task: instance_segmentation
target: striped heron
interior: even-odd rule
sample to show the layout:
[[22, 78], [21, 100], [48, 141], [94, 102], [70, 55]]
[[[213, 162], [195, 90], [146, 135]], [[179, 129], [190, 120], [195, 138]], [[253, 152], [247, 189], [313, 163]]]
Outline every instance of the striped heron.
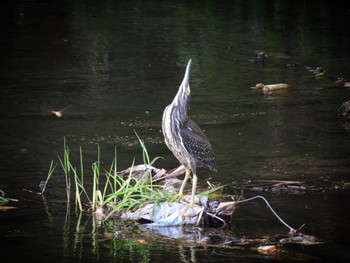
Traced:
[[197, 181], [197, 166], [203, 166], [208, 168], [213, 171], [217, 171], [217, 166], [211, 144], [199, 126], [189, 118], [188, 114], [191, 92], [189, 82], [191, 67], [191, 60], [189, 60], [186, 70], [185, 75], [176, 95], [171, 103], [164, 110], [162, 121], [162, 129], [166, 145], [172, 152], [182, 165], [184, 165], [186, 170], [185, 177], [178, 193], [174, 198], [180, 200], [183, 196], [184, 189], [191, 172], [193, 176], [192, 183], [192, 191], [189, 206], [193, 208], [195, 201], [195, 197]]

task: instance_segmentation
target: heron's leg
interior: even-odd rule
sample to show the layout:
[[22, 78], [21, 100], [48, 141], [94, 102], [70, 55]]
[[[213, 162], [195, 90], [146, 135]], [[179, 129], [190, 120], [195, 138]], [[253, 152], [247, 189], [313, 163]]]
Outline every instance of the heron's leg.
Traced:
[[197, 178], [196, 174], [193, 173], [192, 190], [191, 198], [189, 204], [188, 203], [182, 212], [182, 215], [188, 217], [192, 217], [196, 215], [196, 213], [194, 209], [195, 199], [196, 188], [197, 182]]
[[183, 195], [184, 196], [183, 192], [184, 194], [184, 189], [188, 180], [190, 176], [191, 170], [188, 168], [186, 168], [185, 178], [184, 179], [181, 186], [179, 191], [178, 194], [176, 194], [172, 200], [178, 200], [182, 199]]
[[197, 184], [197, 175], [195, 174], [193, 174], [192, 185], [192, 191], [190, 203], [190, 207], [194, 208], [193, 207], [195, 203], [196, 186]]
[[179, 191], [178, 195], [181, 196], [182, 199], [183, 195], [184, 189], [188, 180], [189, 179], [191, 170], [187, 168], [186, 169], [185, 177]]

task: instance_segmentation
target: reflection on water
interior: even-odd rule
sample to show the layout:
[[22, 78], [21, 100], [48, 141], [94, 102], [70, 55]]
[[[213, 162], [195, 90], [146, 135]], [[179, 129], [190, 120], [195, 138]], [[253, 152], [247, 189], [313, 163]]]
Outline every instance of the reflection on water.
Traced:
[[[158, 165], [165, 168], [174, 168], [178, 163], [162, 142], [161, 118], [164, 107], [171, 101], [183, 76], [183, 71], [189, 58], [193, 60], [191, 116], [206, 132], [214, 148], [220, 171], [216, 174], [200, 169], [200, 183], [209, 178], [216, 183], [228, 184], [259, 180], [297, 180], [323, 187], [323, 192], [300, 195], [268, 195], [276, 210], [283, 211], [290, 224], [297, 226], [306, 223], [305, 231], [327, 240], [335, 252], [327, 256], [343, 259], [342, 250], [350, 245], [347, 239], [349, 214], [347, 213], [349, 161], [349, 129], [336, 116], [337, 108], [350, 97], [349, 90], [344, 88], [332, 88], [334, 79], [340, 76], [349, 79], [349, 3], [335, 4], [330, 1], [218, 1], [190, 2], [152, 1], [145, 5], [140, 1], [126, 2], [114, 1], [10, 1], [3, 5], [0, 47], [0, 104], [1, 116], [0, 157], [1, 189], [20, 201], [18, 210], [0, 214], [0, 247], [18, 259], [25, 255], [27, 259], [54, 258], [67, 261], [106, 261], [116, 258], [132, 261], [220, 261], [230, 257], [241, 262], [255, 262], [255, 254], [247, 252], [241, 254], [230, 251], [216, 251], [184, 247], [173, 241], [152, 241], [152, 245], [136, 244], [133, 236], [130, 241], [103, 237], [104, 228], [96, 228], [88, 215], [66, 217], [65, 204], [55, 200], [64, 198], [64, 190], [56, 186], [46, 207], [36, 195], [23, 192], [23, 187], [37, 192], [37, 184], [46, 177], [50, 161], [62, 152], [64, 136], [75, 153], [82, 146], [87, 156], [86, 161], [90, 163], [95, 159], [96, 144], [101, 144], [102, 158], [113, 159], [114, 145], [118, 147], [120, 169], [127, 168], [135, 156], [137, 162], [141, 153], [134, 130], [144, 139], [150, 155], [165, 157]], [[280, 232], [269, 216], [260, 219], [254, 210], [241, 208], [233, 224], [240, 234], [254, 234], [255, 229], [262, 235]], [[290, 90], [272, 94], [264, 94], [250, 88], [260, 82], [268, 84], [285, 82], [294, 86]], [[311, 77], [305, 66], [324, 68], [328, 75], [324, 80]], [[265, 64], [251, 63], [251, 59], [262, 50], [269, 56]], [[59, 119], [50, 112], [69, 106]], [[321, 260], [328, 257], [317, 250]]]

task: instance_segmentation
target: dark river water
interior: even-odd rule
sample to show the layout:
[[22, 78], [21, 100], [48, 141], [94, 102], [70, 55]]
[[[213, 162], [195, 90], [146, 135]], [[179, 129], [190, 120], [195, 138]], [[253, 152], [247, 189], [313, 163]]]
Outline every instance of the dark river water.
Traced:
[[[349, 260], [350, 144], [350, 127], [337, 117], [337, 108], [350, 97], [350, 89], [334, 86], [334, 80], [339, 77], [350, 78], [350, 2], [318, 1], [152, 1], [59, 1], [5, 1], [1, 7], [0, 70], [0, 190], [19, 201], [7, 203], [18, 209], [0, 213], [0, 240], [1, 262], [258, 262], [271, 260], [340, 262]], [[72, 159], [79, 159], [79, 146], [83, 149], [87, 168], [97, 159], [97, 144], [100, 148], [102, 161], [109, 163], [113, 160], [115, 146], [118, 151], [118, 168], [126, 170], [133, 162], [142, 164], [142, 153], [134, 131], [145, 141], [149, 153], [152, 157], [163, 156], [154, 166], [167, 169], [177, 167], [178, 162], [162, 141], [161, 118], [165, 106], [171, 102], [182, 80], [188, 59], [192, 59], [191, 87], [192, 95], [190, 115], [205, 131], [213, 146], [218, 164], [218, 173], [199, 168], [199, 184], [205, 186], [206, 179], [216, 184], [228, 184], [227, 194], [243, 193], [245, 197], [263, 194], [286, 221], [296, 229], [304, 224], [303, 233], [315, 236], [325, 243], [319, 246], [297, 248], [298, 254], [279, 259], [259, 254], [255, 251], [197, 247], [172, 238], [147, 237], [147, 231], [135, 230], [130, 238], [114, 238], [107, 235], [115, 226], [97, 228], [89, 213], [80, 216], [66, 211], [64, 179], [56, 179], [44, 199], [37, 194], [39, 182], [46, 179], [51, 160], [59, 163], [57, 155], [62, 156], [64, 137], [71, 150]], [[231, 228], [225, 234], [255, 237], [282, 235], [288, 232], [267, 210], [264, 202], [240, 205], [234, 215]], [[249, 186], [275, 181], [301, 181], [317, 190], [298, 193], [254, 193]], [[294, 87], [286, 91], [267, 94], [250, 88], [260, 82], [267, 84], [288, 83]], [[307, 68], [321, 67], [328, 73], [326, 78], [315, 78]], [[252, 63], [256, 53], [264, 51], [268, 56], [266, 63]], [[60, 119], [52, 115], [50, 111], [67, 108]], [[147, 245], [135, 240], [148, 239]]]

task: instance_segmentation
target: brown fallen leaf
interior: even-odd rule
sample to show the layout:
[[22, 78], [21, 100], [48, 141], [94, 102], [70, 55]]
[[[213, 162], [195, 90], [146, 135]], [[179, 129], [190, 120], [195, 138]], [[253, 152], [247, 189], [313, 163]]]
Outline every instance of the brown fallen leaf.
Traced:
[[63, 116], [64, 111], [68, 110], [71, 106], [71, 104], [66, 107], [62, 109], [56, 111], [54, 110], [51, 111], [51, 113], [55, 116], [59, 118]]
[[105, 218], [108, 216], [106, 214], [96, 211], [92, 213], [95, 215], [103, 218]]
[[141, 244], [147, 244], [147, 241], [143, 239], [136, 239], [135, 242]]
[[280, 249], [280, 245], [278, 244], [274, 245], [263, 245], [258, 247], [257, 250], [258, 252], [263, 254], [270, 255], [278, 253]]
[[114, 234], [115, 233], [108, 232], [104, 232], [103, 236], [108, 239], [113, 239], [115, 237]]
[[18, 208], [11, 206], [0, 206], [0, 211], [4, 211], [4, 212], [9, 210], [16, 209]]

